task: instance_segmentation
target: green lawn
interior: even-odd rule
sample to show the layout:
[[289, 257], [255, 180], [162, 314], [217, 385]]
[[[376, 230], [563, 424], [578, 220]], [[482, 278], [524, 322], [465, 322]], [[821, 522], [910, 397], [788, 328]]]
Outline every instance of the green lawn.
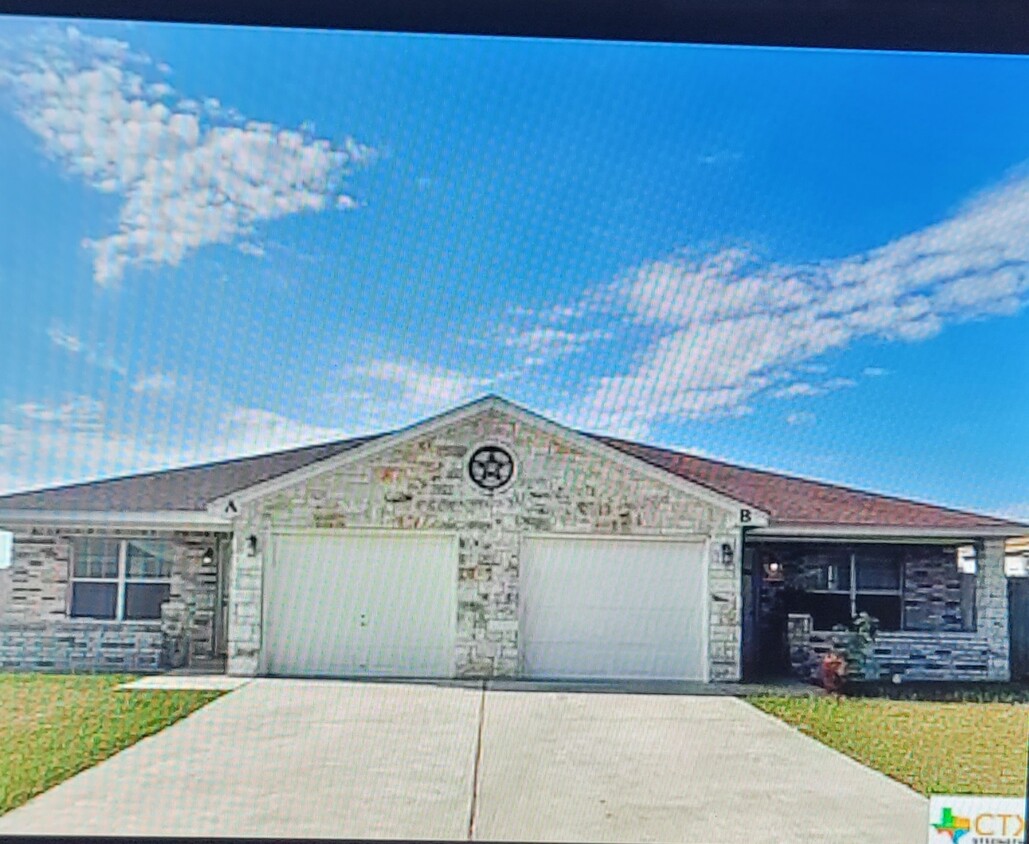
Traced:
[[749, 702], [835, 749], [906, 784], [925, 795], [934, 793], [1024, 796], [1026, 787], [1027, 741], [1029, 734], [1029, 705], [1022, 703], [984, 702], [949, 702], [863, 698], [793, 697], [749, 697]]
[[117, 686], [134, 678], [126, 675], [72, 675], [0, 674], [0, 815], [73, 775], [107, 758], [144, 737], [157, 732], [219, 696], [219, 692], [155, 691], [115, 691]]

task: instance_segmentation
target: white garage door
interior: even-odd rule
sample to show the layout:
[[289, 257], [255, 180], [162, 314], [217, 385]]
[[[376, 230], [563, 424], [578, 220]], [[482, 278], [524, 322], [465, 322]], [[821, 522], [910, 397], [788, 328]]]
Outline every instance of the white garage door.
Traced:
[[525, 676], [540, 678], [597, 678], [704, 679], [705, 584], [703, 543], [656, 540], [535, 538], [522, 541], [521, 630]]
[[282, 534], [274, 537], [272, 558], [265, 572], [265, 670], [272, 674], [319, 676], [376, 675], [380, 676], [447, 677], [453, 675], [457, 571], [456, 544], [453, 537], [417, 533], [373, 535], [337, 532], [329, 534]]

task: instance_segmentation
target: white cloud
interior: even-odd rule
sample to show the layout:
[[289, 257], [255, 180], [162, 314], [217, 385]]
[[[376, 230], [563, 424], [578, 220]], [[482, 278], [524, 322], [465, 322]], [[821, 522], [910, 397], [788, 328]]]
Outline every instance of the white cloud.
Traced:
[[24, 419], [45, 425], [55, 425], [74, 431], [95, 431], [102, 427], [105, 407], [103, 403], [87, 396], [72, 396], [59, 405], [51, 405], [33, 402], [19, 404], [16, 408], [18, 412]]
[[539, 326], [525, 330], [513, 332], [499, 341], [508, 348], [519, 350], [527, 355], [520, 361], [523, 367], [535, 367], [551, 362], [556, 358], [585, 351], [595, 342], [612, 338], [610, 332], [598, 329], [576, 331], [546, 326]]
[[164, 372], [154, 372], [149, 374], [138, 377], [131, 385], [131, 390], [136, 393], [158, 393], [174, 391], [179, 385], [179, 381], [174, 375]]
[[246, 120], [214, 99], [206, 99], [202, 113], [162, 79], [152, 80], [153, 62], [121, 41], [50, 31], [19, 44], [19, 52], [0, 64], [0, 80], [10, 92], [18, 118], [38, 136], [47, 154], [98, 190], [124, 197], [116, 231], [83, 241], [93, 254], [95, 280], [102, 285], [117, 284], [130, 266], [175, 265], [204, 244], [228, 243], [251, 234], [259, 223], [298, 213], [354, 207], [357, 201], [341, 190], [342, 180], [352, 168], [370, 161], [373, 151], [349, 138], [339, 143], [268, 123]]
[[[913, 343], [935, 335], [949, 324], [1016, 312], [1029, 299], [1029, 178], [1022, 172], [991, 189], [947, 219], [872, 250], [838, 260], [791, 265], [764, 262], [746, 249], [732, 248], [707, 256], [678, 255], [643, 265], [612, 284], [586, 292], [585, 310], [597, 314], [626, 313], [625, 322], [643, 327], [652, 339], [625, 372], [597, 377], [584, 400], [577, 400], [571, 416], [594, 424], [598, 422], [644, 434], [661, 419], [684, 419], [748, 413], [757, 394], [765, 392], [782, 397], [818, 394], [855, 385], [852, 378], [834, 378], [815, 383], [792, 376], [797, 370], [818, 373], [823, 365], [812, 362], [824, 353], [844, 349], [862, 337]], [[882, 374], [874, 366], [865, 375]]]
[[890, 370], [882, 367], [872, 366], [866, 366], [862, 371], [862, 375], [866, 377], [879, 377], [884, 376], [890, 373]]
[[807, 364], [800, 364], [795, 368], [799, 371], [811, 374], [820, 375], [828, 372], [828, 366], [824, 364], [814, 363]]
[[786, 416], [786, 421], [788, 425], [795, 426], [804, 426], [812, 424], [816, 421], [816, 417], [814, 413], [807, 411], [792, 412]]
[[857, 382], [851, 378], [841, 377], [837, 377], [814, 383], [807, 381], [794, 381], [771, 391], [770, 396], [777, 398], [790, 398], [816, 396], [823, 395], [837, 390], [856, 386]]
[[996, 509], [996, 516], [1020, 522], [1029, 523], [1029, 501], [1015, 503]]
[[124, 419], [121, 412], [109, 415], [103, 402], [87, 396], [74, 396], [58, 403], [30, 402], [16, 406], [10, 421], [0, 423], [0, 494], [30, 488], [76, 482], [134, 472], [154, 470], [322, 442], [349, 436], [355, 432], [317, 425], [263, 409], [231, 405], [195, 431], [193, 438], [182, 438], [177, 432], [157, 426], [126, 432], [116, 424]]
[[64, 330], [56, 325], [51, 325], [47, 330], [48, 338], [57, 346], [73, 354], [78, 354], [82, 352], [84, 348], [84, 344], [79, 337]]
[[833, 391], [856, 386], [858, 382], [853, 379], [846, 377], [835, 377], [822, 382], [822, 388], [826, 391]]
[[377, 396], [377, 401], [395, 401], [409, 414], [439, 409], [470, 398], [473, 393], [490, 384], [490, 379], [470, 375], [462, 372], [429, 366], [418, 362], [380, 359], [350, 369], [346, 374], [348, 381], [356, 381], [364, 384], [366, 390]]
[[82, 354], [90, 365], [125, 376], [127, 372], [127, 368], [115, 356], [99, 347], [84, 340], [78, 335], [67, 330], [56, 323], [52, 323], [47, 330], [47, 335], [54, 345], [74, 355]]
[[214, 431], [209, 443], [201, 445], [201, 455], [206, 450], [206, 455], [196, 458], [204, 460], [260, 453], [339, 439], [352, 435], [350, 431], [339, 428], [315, 425], [271, 411], [249, 407], [239, 407], [224, 415], [220, 426]]
[[246, 241], [238, 243], [236, 248], [242, 253], [250, 256], [259, 257], [265, 255], [265, 248], [259, 244]]
[[821, 392], [815, 385], [808, 382], [798, 381], [777, 389], [770, 394], [777, 398], [789, 398], [818, 395]]

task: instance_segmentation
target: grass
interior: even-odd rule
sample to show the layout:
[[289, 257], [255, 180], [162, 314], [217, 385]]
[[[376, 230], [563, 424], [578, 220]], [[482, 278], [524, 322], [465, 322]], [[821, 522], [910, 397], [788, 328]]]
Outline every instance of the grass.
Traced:
[[76, 675], [0, 674], [0, 816], [62, 781], [175, 722], [219, 696], [220, 692], [196, 691], [116, 691], [117, 686], [135, 678], [125, 675]]
[[750, 703], [831, 747], [927, 795], [935, 793], [1024, 796], [1026, 789], [1027, 744], [1029, 737], [1029, 706], [1024, 703], [952, 701], [858, 697], [802, 697], [757, 696], [748, 699]]

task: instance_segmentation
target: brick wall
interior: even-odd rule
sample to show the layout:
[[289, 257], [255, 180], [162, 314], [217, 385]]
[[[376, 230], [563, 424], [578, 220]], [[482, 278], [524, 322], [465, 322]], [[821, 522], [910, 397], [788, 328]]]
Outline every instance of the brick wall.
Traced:
[[960, 632], [964, 628], [962, 605], [964, 588], [961, 581], [972, 576], [963, 576], [957, 568], [953, 552], [947, 553], [940, 549], [923, 549], [917, 558], [904, 560], [904, 611], [905, 629], [911, 630]]
[[[261, 637], [261, 569], [272, 530], [283, 527], [365, 527], [450, 530], [459, 535], [458, 576], [457, 662], [459, 676], [517, 676], [519, 669], [518, 616], [520, 543], [524, 532], [608, 535], [702, 534], [712, 537], [709, 565], [710, 659], [712, 679], [738, 679], [740, 641], [738, 528], [731, 523], [735, 514], [610, 460], [568, 446], [565, 441], [494, 411], [485, 412], [431, 436], [410, 442], [337, 471], [324, 474], [244, 507], [236, 523], [230, 612], [229, 671], [238, 675], [258, 672]], [[518, 474], [506, 490], [488, 496], [466, 479], [466, 461], [473, 447], [484, 442], [505, 444], [515, 456]], [[720, 563], [720, 543], [729, 542], [737, 550], [731, 568]], [[249, 557], [244, 546], [250, 534], [259, 537], [259, 553]]]
[[0, 664], [5, 668], [49, 670], [150, 671], [187, 664], [188, 660], [211, 656], [217, 585], [216, 562], [206, 566], [202, 560], [206, 548], [216, 548], [214, 535], [176, 531], [127, 531], [92, 529], [92, 535], [115, 537], [145, 537], [167, 539], [175, 544], [176, 556], [172, 571], [169, 601], [163, 607], [161, 621], [108, 622], [69, 618], [71, 544], [73, 537], [88, 534], [87, 530], [38, 527], [15, 531], [13, 561], [8, 571], [10, 587], [7, 603], [0, 606]]

